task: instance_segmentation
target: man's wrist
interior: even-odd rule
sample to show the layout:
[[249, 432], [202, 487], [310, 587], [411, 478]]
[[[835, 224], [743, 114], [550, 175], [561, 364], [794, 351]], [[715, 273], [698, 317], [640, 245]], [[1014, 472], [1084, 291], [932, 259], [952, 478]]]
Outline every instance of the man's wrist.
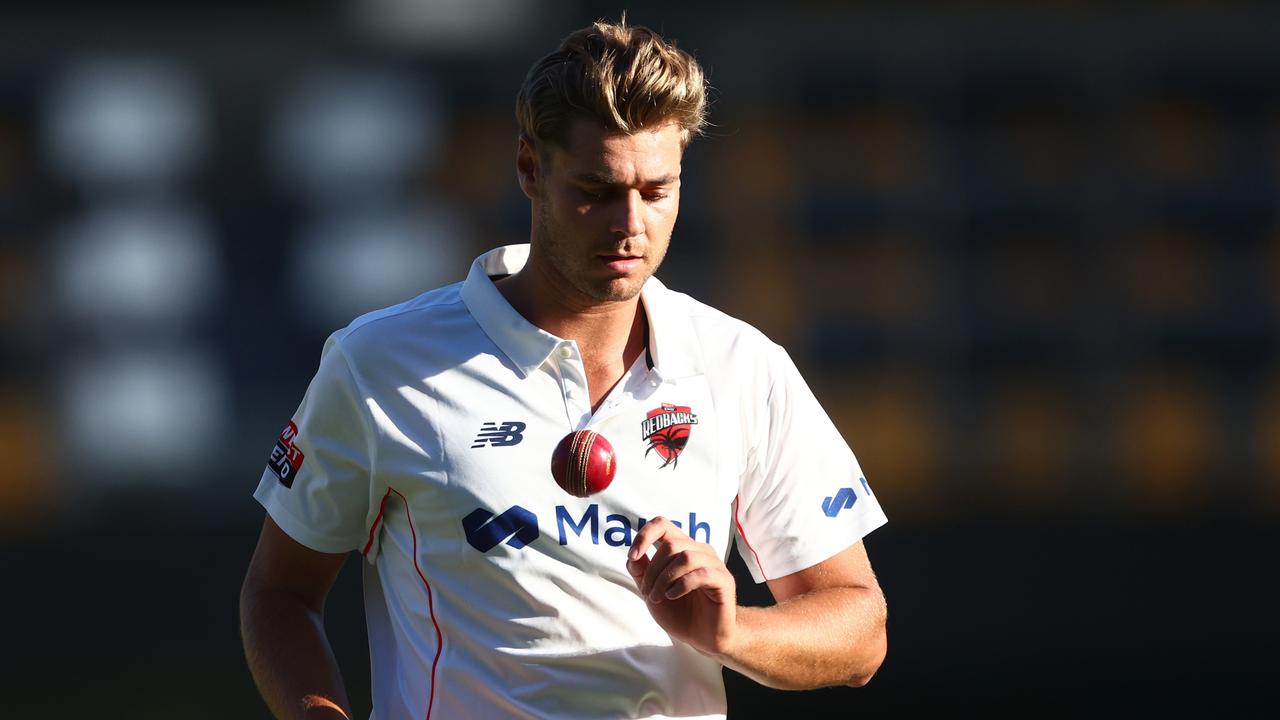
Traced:
[[749, 653], [756, 619], [755, 614], [760, 608], [740, 606], [735, 607], [734, 618], [731, 629], [722, 637], [717, 639], [717, 651], [713, 655], [721, 664], [736, 669], [739, 665], [738, 659]]

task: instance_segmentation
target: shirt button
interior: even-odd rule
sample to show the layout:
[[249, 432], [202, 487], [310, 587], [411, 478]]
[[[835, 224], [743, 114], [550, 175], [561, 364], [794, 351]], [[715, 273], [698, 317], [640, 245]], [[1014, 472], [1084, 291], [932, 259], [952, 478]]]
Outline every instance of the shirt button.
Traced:
[[559, 354], [562, 358], [567, 359], [571, 358], [573, 354], [573, 351], [571, 347], [567, 345], [564, 345], [559, 348]]
[[655, 387], [659, 386], [659, 381], [656, 379], [650, 379], [649, 382], [650, 386]]

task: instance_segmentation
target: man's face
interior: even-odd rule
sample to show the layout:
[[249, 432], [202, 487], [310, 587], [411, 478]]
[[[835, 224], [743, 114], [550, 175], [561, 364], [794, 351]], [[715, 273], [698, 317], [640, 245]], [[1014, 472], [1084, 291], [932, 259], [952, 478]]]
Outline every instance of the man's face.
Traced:
[[659, 266], [667, 250], [678, 211], [682, 151], [679, 128], [674, 123], [630, 135], [608, 132], [591, 122], [579, 119], [572, 125], [566, 149], [554, 146], [543, 149], [543, 156], [522, 140], [518, 161], [522, 187], [533, 203], [534, 223], [530, 263], [574, 300], [589, 303], [632, 300]]

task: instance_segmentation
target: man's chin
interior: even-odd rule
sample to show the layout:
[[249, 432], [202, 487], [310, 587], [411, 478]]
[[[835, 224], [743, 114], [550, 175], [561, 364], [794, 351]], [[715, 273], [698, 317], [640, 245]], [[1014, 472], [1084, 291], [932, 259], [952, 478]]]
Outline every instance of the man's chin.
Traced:
[[595, 288], [596, 292], [592, 294], [597, 300], [613, 302], [623, 302], [631, 300], [639, 295], [645, 281], [633, 278], [617, 278]]

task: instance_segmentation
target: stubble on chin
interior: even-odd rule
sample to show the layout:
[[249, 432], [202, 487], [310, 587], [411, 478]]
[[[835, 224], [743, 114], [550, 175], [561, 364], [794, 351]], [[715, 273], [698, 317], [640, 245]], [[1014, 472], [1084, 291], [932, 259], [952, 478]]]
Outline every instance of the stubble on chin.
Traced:
[[592, 266], [592, 259], [579, 256], [566, 248], [559, 239], [565, 236], [553, 221], [548, 210], [547, 200], [545, 196], [539, 205], [537, 242], [541, 247], [534, 250], [542, 259], [556, 284], [567, 286], [583, 296], [597, 302], [625, 302], [633, 299], [640, 294], [643, 286], [656, 270], [664, 257], [659, 257], [653, 268], [647, 268], [641, 277], [606, 277], [594, 274], [598, 269]]
[[576, 255], [565, 247], [561, 240], [563, 236], [546, 212], [544, 204], [538, 218], [538, 231], [535, 236], [533, 252], [540, 260], [543, 267], [543, 276], [563, 291], [570, 291], [594, 301], [604, 302], [624, 300], [634, 297], [635, 292], [630, 292], [630, 283], [622, 284], [606, 278], [593, 279], [590, 275], [590, 260]]
[[620, 302], [628, 301], [636, 297], [640, 292], [643, 285], [643, 280], [638, 281], [629, 279], [611, 281], [606, 287], [597, 300]]
[[634, 278], [592, 278], [585, 269], [576, 273], [561, 266], [556, 269], [563, 276], [565, 281], [582, 295], [599, 302], [626, 302], [639, 295], [647, 275], [644, 279]]

